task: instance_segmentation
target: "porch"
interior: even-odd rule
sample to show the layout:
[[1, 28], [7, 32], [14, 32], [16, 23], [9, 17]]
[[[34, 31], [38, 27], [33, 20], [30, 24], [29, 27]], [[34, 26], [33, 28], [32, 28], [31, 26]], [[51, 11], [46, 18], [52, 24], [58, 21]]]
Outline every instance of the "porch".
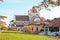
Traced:
[[41, 30], [39, 34], [45, 35], [54, 36], [60, 35], [60, 27], [57, 26], [49, 27], [44, 26], [43, 30], [42, 31]]

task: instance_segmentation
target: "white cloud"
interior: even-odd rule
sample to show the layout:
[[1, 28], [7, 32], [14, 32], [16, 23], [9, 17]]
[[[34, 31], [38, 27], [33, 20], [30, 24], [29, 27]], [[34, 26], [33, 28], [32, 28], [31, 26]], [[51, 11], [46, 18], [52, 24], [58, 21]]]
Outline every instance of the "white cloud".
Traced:
[[51, 19], [60, 17], [60, 6], [56, 6], [58, 7], [56, 7], [51, 8], [50, 6], [51, 10], [52, 11], [47, 11], [46, 9], [39, 11], [41, 12], [40, 15], [41, 16], [45, 17], [47, 19]]

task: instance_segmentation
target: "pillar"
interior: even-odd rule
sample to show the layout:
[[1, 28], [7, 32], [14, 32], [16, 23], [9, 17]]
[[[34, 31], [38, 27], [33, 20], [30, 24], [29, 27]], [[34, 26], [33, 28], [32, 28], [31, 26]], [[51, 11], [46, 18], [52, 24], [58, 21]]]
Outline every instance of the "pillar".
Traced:
[[46, 31], [46, 26], [44, 26], [44, 34], [46, 35], [47, 34]]
[[60, 26], [59, 28], [59, 33], [60, 31]]
[[47, 33], [49, 33], [49, 26], [47, 29]]

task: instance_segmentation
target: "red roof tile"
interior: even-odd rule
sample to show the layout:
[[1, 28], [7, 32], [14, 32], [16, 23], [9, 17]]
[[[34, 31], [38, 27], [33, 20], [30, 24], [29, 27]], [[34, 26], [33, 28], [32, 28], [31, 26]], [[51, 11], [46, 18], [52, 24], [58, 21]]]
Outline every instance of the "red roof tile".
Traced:
[[[56, 18], [58, 19], [53, 20], [48, 24], [46, 25], [48, 26], [60, 26], [60, 18]], [[50, 24], [51, 24], [52, 25], [50, 25]]]
[[29, 21], [29, 16], [23, 15], [16, 15], [15, 18], [16, 21]]

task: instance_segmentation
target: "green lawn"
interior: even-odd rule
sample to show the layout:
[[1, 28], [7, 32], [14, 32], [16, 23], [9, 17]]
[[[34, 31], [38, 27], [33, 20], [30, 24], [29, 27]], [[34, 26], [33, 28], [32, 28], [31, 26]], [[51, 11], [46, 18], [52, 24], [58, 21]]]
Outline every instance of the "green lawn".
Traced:
[[1, 33], [0, 34], [0, 40], [57, 40], [55, 37], [51, 37], [39, 35], [33, 34], [25, 34], [27, 33], [23, 34], [25, 33], [13, 32], [9, 32], [3, 33], [5, 32]]

